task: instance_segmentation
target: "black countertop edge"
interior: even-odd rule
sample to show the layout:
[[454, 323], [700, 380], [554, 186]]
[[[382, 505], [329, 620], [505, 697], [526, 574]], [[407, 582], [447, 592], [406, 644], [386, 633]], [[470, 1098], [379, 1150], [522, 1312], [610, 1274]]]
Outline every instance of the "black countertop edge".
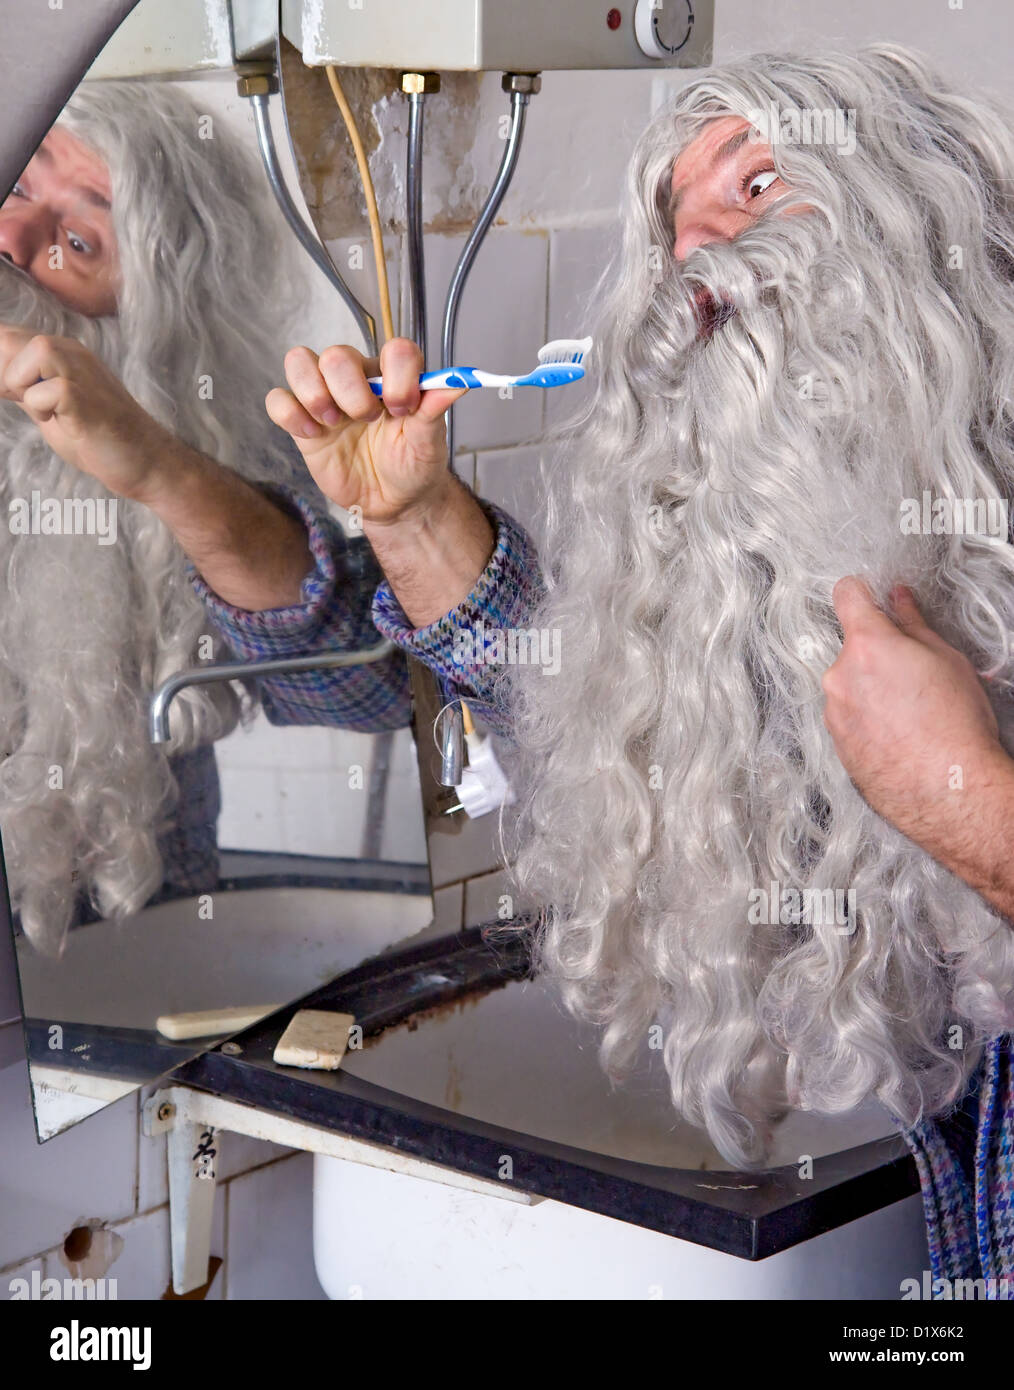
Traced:
[[353, 1014], [369, 1036], [418, 1013], [530, 974], [525, 921], [520, 921], [512, 937], [501, 922], [377, 957], [233, 1038], [242, 1051], [236, 1057], [209, 1051], [173, 1071], [169, 1080], [298, 1121], [385, 1146], [441, 1166], [496, 1182], [505, 1153], [514, 1161], [510, 1186], [751, 1260], [762, 1259], [914, 1194], [920, 1189], [914, 1163], [900, 1134], [814, 1161], [812, 1179], [800, 1180], [796, 1166], [759, 1172], [695, 1171], [662, 1168], [573, 1148], [471, 1119], [364, 1081], [345, 1072], [301, 1074], [274, 1066], [271, 1053], [296, 1009], [315, 1006]]

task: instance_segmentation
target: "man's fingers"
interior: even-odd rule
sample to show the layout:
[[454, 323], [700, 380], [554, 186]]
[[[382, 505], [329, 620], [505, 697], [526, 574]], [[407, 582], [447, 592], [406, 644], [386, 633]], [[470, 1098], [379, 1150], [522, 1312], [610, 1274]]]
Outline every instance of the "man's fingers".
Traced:
[[897, 626], [909, 637], [935, 647], [949, 647], [944, 639], [927, 624], [917, 604], [913, 593], [907, 586], [897, 585], [891, 592], [892, 615]]
[[274, 388], [265, 396], [265, 409], [270, 419], [278, 426], [297, 439], [309, 439], [319, 437], [323, 432], [322, 427], [301, 404], [292, 393], [282, 388]]
[[67, 382], [60, 378], [51, 378], [31, 385], [24, 391], [18, 403], [37, 424], [46, 423], [66, 402]]
[[452, 404], [462, 396], [468, 394], [468, 388], [442, 388], [420, 392], [420, 405], [413, 418], [422, 420], [428, 423], [435, 422], [441, 419]]
[[5, 390], [15, 398], [39, 380], [68, 374], [66, 340], [40, 334], [29, 337], [11, 359], [4, 370], [2, 379]]
[[[376, 359], [367, 359], [354, 348], [341, 345], [329, 347], [319, 356], [318, 369], [322, 382], [336, 405], [351, 419], [359, 421], [371, 421], [379, 418], [383, 411], [381, 399], [373, 394], [366, 380], [367, 375], [379, 375], [379, 364]], [[325, 423], [332, 424], [337, 422], [321, 416]]]
[[420, 393], [418, 379], [424, 368], [424, 359], [420, 348], [412, 340], [405, 338], [393, 338], [383, 345], [380, 355], [380, 373], [383, 378], [383, 402], [389, 413], [396, 417], [415, 413], [420, 403]]

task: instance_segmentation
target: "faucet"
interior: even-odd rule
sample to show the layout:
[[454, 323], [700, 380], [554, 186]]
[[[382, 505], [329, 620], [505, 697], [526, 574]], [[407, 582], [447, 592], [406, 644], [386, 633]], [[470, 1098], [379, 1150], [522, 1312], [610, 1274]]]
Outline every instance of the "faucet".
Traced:
[[351, 652], [335, 650], [293, 658], [266, 659], [249, 662], [220, 663], [182, 670], [168, 677], [154, 693], [151, 699], [149, 717], [151, 742], [157, 744], [169, 741], [169, 710], [174, 697], [187, 686], [237, 679], [249, 676], [262, 676], [363, 665], [382, 659], [397, 648], [390, 639], [385, 639], [376, 646]]

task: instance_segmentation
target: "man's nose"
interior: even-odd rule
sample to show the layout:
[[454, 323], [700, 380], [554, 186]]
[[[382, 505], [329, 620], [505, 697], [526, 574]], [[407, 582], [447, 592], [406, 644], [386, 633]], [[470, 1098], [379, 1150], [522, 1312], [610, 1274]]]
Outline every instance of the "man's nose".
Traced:
[[706, 219], [685, 223], [677, 232], [674, 244], [674, 255], [677, 260], [683, 260], [696, 248], [718, 240], [731, 240], [729, 234]]
[[0, 208], [0, 255], [22, 269], [28, 269], [44, 236], [44, 231], [40, 217], [29, 210]]

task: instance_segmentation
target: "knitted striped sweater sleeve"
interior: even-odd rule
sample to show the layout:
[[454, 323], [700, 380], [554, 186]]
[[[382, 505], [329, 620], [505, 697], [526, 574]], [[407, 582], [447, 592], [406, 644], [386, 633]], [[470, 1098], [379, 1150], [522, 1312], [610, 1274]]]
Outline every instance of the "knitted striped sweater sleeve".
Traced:
[[545, 589], [534, 544], [521, 525], [496, 504], [477, 498], [497, 537], [494, 552], [471, 592], [456, 608], [426, 627], [413, 628], [386, 580], [380, 584], [373, 599], [373, 620], [378, 630], [435, 671], [445, 703], [463, 697], [493, 732], [510, 737], [511, 723], [503, 678], [506, 673], [503, 663], [488, 659], [496, 635], [527, 628]]

